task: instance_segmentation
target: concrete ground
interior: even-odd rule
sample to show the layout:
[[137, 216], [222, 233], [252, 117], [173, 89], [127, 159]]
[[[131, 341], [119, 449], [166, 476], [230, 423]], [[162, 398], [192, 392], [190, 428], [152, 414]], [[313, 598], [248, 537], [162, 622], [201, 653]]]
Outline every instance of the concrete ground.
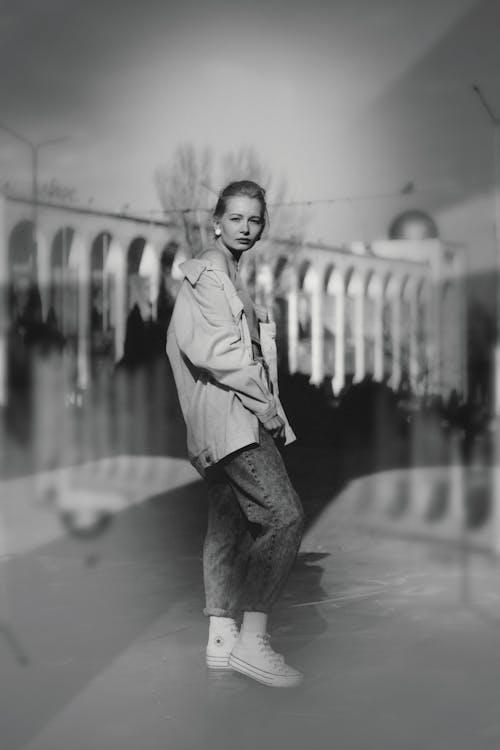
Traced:
[[299, 445], [288, 454], [291, 472], [305, 504], [308, 525], [295, 568], [270, 623], [274, 646], [307, 676], [301, 688], [290, 690], [269, 689], [235, 673], [208, 673], [203, 662], [207, 625], [201, 611], [203, 604], [201, 552], [206, 516], [204, 486], [184, 463], [155, 463], [158, 473], [151, 472], [147, 457], [124, 459], [116, 493], [125, 500], [113, 510], [112, 522], [99, 537], [76, 539], [67, 534], [56, 516], [57, 501], [49, 487], [67, 486], [59, 474], [5, 479], [1, 485], [3, 535], [0, 568], [0, 745], [3, 750], [187, 750], [198, 748], [269, 748], [421, 750], [496, 750], [500, 742], [498, 687], [500, 668], [500, 590], [497, 559], [483, 552], [471, 552], [460, 540], [432, 541], [359, 525], [349, 509], [349, 483], [328, 469], [342, 461], [340, 456], [319, 454]]

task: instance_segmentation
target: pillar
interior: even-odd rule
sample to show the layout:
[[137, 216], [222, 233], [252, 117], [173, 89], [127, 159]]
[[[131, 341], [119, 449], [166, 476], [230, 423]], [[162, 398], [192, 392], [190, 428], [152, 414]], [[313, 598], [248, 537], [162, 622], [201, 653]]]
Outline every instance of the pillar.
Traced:
[[298, 364], [298, 295], [296, 283], [296, 279], [294, 279], [293, 288], [289, 290], [287, 294], [288, 314], [288, 364], [290, 374], [296, 373]]
[[310, 285], [311, 295], [311, 372], [310, 383], [318, 385], [323, 381], [324, 367], [323, 357], [324, 355], [324, 342], [323, 338], [324, 334], [322, 320], [322, 289], [316, 274]]
[[361, 287], [356, 293], [355, 299], [354, 328], [355, 360], [355, 368], [354, 381], [358, 382], [362, 380], [365, 374], [365, 360], [364, 337], [364, 296]]
[[400, 294], [394, 294], [391, 301], [391, 313], [392, 333], [393, 355], [391, 382], [393, 388], [397, 389], [399, 386], [401, 378], [401, 313]]
[[333, 392], [337, 395], [344, 385], [345, 377], [345, 356], [344, 352], [345, 330], [345, 286], [342, 282], [335, 291], [336, 306], [335, 327], [335, 374], [332, 382]]
[[417, 307], [418, 303], [417, 296], [417, 285], [412, 283], [409, 302], [410, 302], [410, 331], [409, 354], [410, 381], [412, 389], [415, 393], [417, 386], [418, 374], [418, 356], [417, 333], [417, 326], [418, 312]]
[[374, 379], [382, 382], [383, 374], [383, 299], [381, 292], [374, 297], [375, 318], [374, 321]]
[[84, 391], [88, 386], [90, 367], [89, 329], [90, 315], [90, 246], [81, 239], [75, 236], [72, 242], [79, 243], [75, 249], [78, 258], [77, 273], [78, 295], [78, 334], [77, 357], [77, 386]]

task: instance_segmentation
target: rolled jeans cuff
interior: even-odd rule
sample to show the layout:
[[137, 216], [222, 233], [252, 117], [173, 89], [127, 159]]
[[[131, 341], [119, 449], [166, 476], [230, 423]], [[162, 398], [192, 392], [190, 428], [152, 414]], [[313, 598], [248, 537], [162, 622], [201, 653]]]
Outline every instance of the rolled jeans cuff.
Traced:
[[203, 610], [203, 614], [206, 616], [227, 617], [235, 619], [239, 613], [234, 611], [224, 609], [215, 607], [205, 607]]

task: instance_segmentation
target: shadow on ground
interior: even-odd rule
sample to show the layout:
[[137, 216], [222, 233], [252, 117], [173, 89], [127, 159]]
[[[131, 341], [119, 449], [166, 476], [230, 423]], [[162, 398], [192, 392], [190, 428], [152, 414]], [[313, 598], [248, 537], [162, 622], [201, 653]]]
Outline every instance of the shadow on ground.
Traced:
[[[199, 667], [203, 667], [202, 653], [205, 625], [201, 610], [203, 603], [201, 551], [206, 522], [206, 500], [202, 482], [196, 482], [183, 488], [150, 499], [118, 515], [109, 530], [99, 538], [79, 541], [66, 537], [3, 564], [2, 572], [4, 588], [2, 618], [15, 639], [15, 648], [6, 638], [0, 639], [0, 668], [3, 688], [0, 699], [2, 750], [18, 750], [137, 639], [158, 618], [182, 609], [184, 627], [201, 626]], [[288, 642], [291, 651], [309, 641], [324, 629], [324, 624], [315, 607], [299, 608], [291, 621], [286, 609], [300, 602], [305, 592], [316, 599], [322, 599], [320, 555], [300, 554], [285, 597], [275, 615], [275, 634]]]

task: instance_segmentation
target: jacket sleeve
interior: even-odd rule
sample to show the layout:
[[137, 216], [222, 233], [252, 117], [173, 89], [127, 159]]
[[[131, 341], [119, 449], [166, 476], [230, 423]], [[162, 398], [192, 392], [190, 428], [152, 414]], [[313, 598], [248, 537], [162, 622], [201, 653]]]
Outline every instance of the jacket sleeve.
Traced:
[[214, 273], [207, 271], [192, 285], [186, 278], [179, 292], [174, 320], [174, 328], [179, 348], [195, 367], [205, 371], [220, 385], [234, 392], [245, 407], [252, 412], [263, 422], [277, 414], [277, 408], [274, 396], [269, 389], [263, 365], [251, 358], [241, 337], [240, 328], [234, 317], [223, 287]]

